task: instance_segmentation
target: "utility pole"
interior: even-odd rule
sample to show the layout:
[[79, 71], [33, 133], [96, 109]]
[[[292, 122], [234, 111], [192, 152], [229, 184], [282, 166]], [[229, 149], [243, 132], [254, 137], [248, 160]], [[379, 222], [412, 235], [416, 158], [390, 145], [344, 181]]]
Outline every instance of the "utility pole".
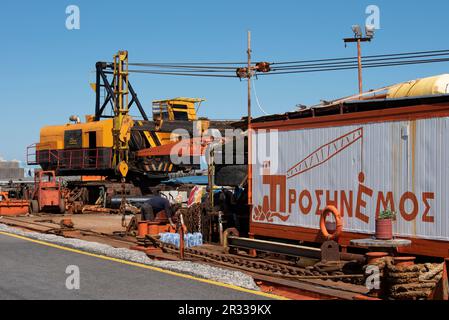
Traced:
[[[252, 121], [251, 108], [251, 81], [252, 77], [256, 74], [256, 72], [266, 73], [271, 72], [270, 63], [266, 62], [259, 62], [252, 66], [251, 57], [251, 31], [248, 30], [247, 35], [247, 67], [243, 67], [237, 68], [236, 72], [236, 76], [240, 79], [247, 79], [247, 105], [248, 109], [247, 111], [248, 115], [247, 122], [247, 142], [248, 154], [247, 152], [248, 172], [247, 180], [248, 188], [248, 204], [252, 213], [252, 210], [252, 167], [252, 134], [251, 125]], [[249, 236], [251, 237], [251, 233]]]
[[360, 96], [363, 92], [362, 67], [362, 62], [361, 45], [361, 38], [357, 39], [357, 46], [358, 64], [358, 78], [359, 92]]
[[357, 42], [357, 49], [358, 71], [358, 82], [359, 94], [362, 95], [363, 93], [362, 66], [362, 59], [361, 46], [361, 42], [371, 42], [374, 36], [374, 28], [371, 26], [365, 26], [365, 38], [363, 35], [361, 29], [359, 25], [353, 25], [352, 29], [354, 33], [354, 38], [344, 38], [345, 47], [349, 43]]
[[[248, 188], [251, 189], [251, 173], [252, 169], [251, 164], [251, 125], [252, 121], [251, 106], [251, 81], [252, 77], [256, 74], [256, 72], [266, 73], [271, 72], [270, 63], [266, 62], [259, 62], [252, 66], [251, 57], [251, 31], [248, 30], [247, 35], [247, 67], [241, 67], [236, 69], [236, 76], [241, 79], [247, 79], [247, 111], [248, 115], [247, 119], [248, 147]], [[251, 197], [249, 193], [249, 203], [251, 206]]]
[[247, 76], [248, 80], [248, 84], [247, 88], [248, 92], [247, 91], [248, 98], [248, 102], [247, 100], [248, 106], [248, 130], [250, 129], [251, 123], [251, 79], [253, 75], [253, 71], [251, 65], [251, 31], [248, 30], [247, 35], [247, 57], [248, 61], [247, 66], [247, 71], [248, 75]]
[[247, 36], [247, 67], [241, 67], [236, 69], [236, 74], [238, 78], [243, 79], [247, 79], [248, 81], [247, 91], [248, 99], [248, 117], [247, 121], [248, 129], [250, 128], [251, 124], [252, 115], [251, 114], [251, 81], [252, 77], [257, 73], [255, 72], [267, 73], [271, 71], [270, 62], [259, 62], [252, 65], [251, 56], [252, 51], [251, 48], [251, 31], [248, 31]]
[[248, 203], [250, 210], [250, 216], [252, 216], [252, 154], [252, 143], [251, 134], [252, 136], [251, 127], [251, 80], [253, 73], [253, 69], [251, 65], [251, 32], [252, 31], [248, 30], [247, 35], [247, 57], [248, 61], [247, 68], [247, 94], [248, 120], [247, 118], [248, 126], [247, 130], [248, 136], [247, 140], [248, 142], [247, 156], [248, 168], [248, 190], [251, 190], [251, 191], [248, 191]]

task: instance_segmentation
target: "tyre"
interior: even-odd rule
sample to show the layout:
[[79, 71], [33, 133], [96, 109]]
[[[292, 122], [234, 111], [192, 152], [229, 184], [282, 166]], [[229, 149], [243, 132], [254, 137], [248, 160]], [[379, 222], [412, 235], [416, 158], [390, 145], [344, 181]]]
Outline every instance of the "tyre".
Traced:
[[34, 213], [39, 213], [39, 204], [37, 200], [31, 200], [31, 212]]

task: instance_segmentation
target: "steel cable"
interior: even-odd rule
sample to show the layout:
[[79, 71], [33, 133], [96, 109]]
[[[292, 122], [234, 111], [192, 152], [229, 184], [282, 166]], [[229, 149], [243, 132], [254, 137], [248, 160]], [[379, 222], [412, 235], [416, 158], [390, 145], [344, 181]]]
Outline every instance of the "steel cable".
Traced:
[[[362, 56], [362, 59], [378, 58], [387, 57], [395, 57], [411, 55], [426, 54], [437, 54], [445, 52], [449, 54], [449, 50], [434, 50], [432, 51], [426, 51], [408, 52], [404, 53], [386, 54], [378, 55]], [[343, 58], [330, 58], [326, 59], [308, 60], [291, 61], [287, 62], [273, 62], [272, 65], [287, 64], [307, 63], [316, 62], [340, 61], [343, 60], [357, 59], [357, 57], [345, 57]]]
[[[304, 64], [294, 65], [290, 66], [276, 67], [276, 70], [293, 69], [300, 67], [324, 66], [343, 65], [353, 63], [357, 63], [357, 58], [353, 58], [354, 61], [342, 62], [329, 63], [309, 64]], [[445, 53], [433, 55], [417, 55], [404, 57], [386, 58], [366, 59], [362, 59], [363, 62], [367, 62], [386, 61], [384, 62], [394, 61], [402, 59], [408, 59], [424, 57], [428, 57], [447, 56], [449, 55], [449, 51], [448, 53]]]
[[[212, 77], [229, 78], [240, 78], [235, 73], [239, 65], [231, 66], [231, 62], [207, 62], [203, 63], [187, 63], [183, 64], [169, 63], [130, 63], [130, 65], [137, 67], [147, 67], [148, 69], [140, 70], [136, 69], [128, 71], [131, 73], [135, 73], [178, 76]], [[357, 58], [353, 57], [344, 58], [322, 59], [272, 63], [276, 67], [272, 68], [271, 72], [266, 73], [258, 72], [257, 75], [273, 75], [303, 73], [334, 71], [350, 70], [358, 68]], [[422, 51], [392, 54], [374, 55], [363, 57], [362, 68], [394, 67], [399, 66], [420, 64], [437, 63], [449, 61], [449, 57], [443, 57], [449, 55], [449, 50], [435, 50], [433, 51]], [[430, 58], [428, 59], [417, 59], [419, 58]], [[244, 63], [235, 63], [241, 65]]]

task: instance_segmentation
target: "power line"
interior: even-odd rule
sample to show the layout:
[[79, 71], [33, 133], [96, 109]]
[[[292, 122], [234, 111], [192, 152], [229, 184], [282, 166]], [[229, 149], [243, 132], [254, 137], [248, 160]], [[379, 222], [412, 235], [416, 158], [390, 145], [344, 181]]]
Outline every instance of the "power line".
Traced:
[[187, 65], [191, 66], [206, 65], [211, 66], [218, 65], [244, 65], [247, 63], [245, 62], [184, 62], [180, 63], [166, 62], [151, 62], [149, 63], [129, 63], [129, 65], [143, 65], [147, 64], [160, 65], [162, 66], [167, 65]]
[[205, 66], [192, 64], [188, 65], [168, 64], [145, 63], [144, 63], [129, 63], [130, 66], [136, 66], [157, 67], [171, 68], [175, 68], [202, 69], [206, 69], [231, 70], [235, 70], [236, 67], [222, 66]]
[[[312, 66], [302, 66], [287, 68], [273, 68], [272, 71], [277, 71], [310, 70], [317, 70], [337, 67], [340, 68], [351, 67], [358, 64], [356, 62], [337, 64], [327, 64]], [[422, 63], [435, 62], [448, 61], [449, 57], [444, 58], [436, 59], [405, 60], [405, 59], [397, 61], [391, 60], [380, 62], [370, 62], [372, 61], [363, 62], [363, 66], [380, 65], [392, 64], [390, 65], [398, 64], [402, 64], [415, 63], [417, 64]]]
[[[325, 68], [319, 68], [308, 70], [284, 71], [273, 72], [261, 74], [257, 76], [275, 75], [284, 74], [293, 74], [306, 73], [319, 72], [334, 71], [351, 70], [359, 68], [356, 64], [352, 66], [345, 67]], [[382, 67], [399, 66], [419, 64], [437, 63], [444, 62], [449, 62], [449, 58], [444, 59], [435, 59], [419, 61], [400, 62], [384, 63], [375, 64], [363, 65], [363, 68], [377, 68]]]
[[[334, 71], [351, 70], [357, 68], [357, 63], [345, 63], [343, 64], [335, 64], [331, 65], [327, 64], [323, 65], [296, 67], [287, 69], [277, 68], [273, 68], [271, 73], [257, 74], [260, 75], [292, 74], [299, 73], [305, 73], [329, 71]], [[165, 75], [191, 76], [204, 77], [224, 77], [233, 78], [237, 77], [236, 75], [224, 74], [216, 74], [217, 70], [183, 70], [169, 70], [169, 71], [161, 69], [151, 70], [134, 70], [130, 69], [129, 73], [141, 73]], [[449, 56], [448, 58], [432, 59], [410, 60], [375, 62], [366, 62], [362, 64], [364, 68], [386, 67], [399, 66], [421, 64], [449, 62]], [[205, 73], [198, 73], [200, 72], [207, 72]]]
[[152, 71], [150, 70], [128, 70], [128, 72], [133, 73], [153, 74], [165, 75], [169, 75], [188, 76], [207, 77], [226, 77], [235, 78], [236, 76], [237, 75], [233, 75], [213, 74], [202, 74], [175, 72]]
[[[179, 63], [171, 63], [167, 62], [159, 63], [152, 62], [150, 63], [129, 63], [130, 66], [145, 67], [155, 67], [175, 69], [196, 69], [219, 70], [233, 70], [246, 64], [246, 62], [201, 62]], [[362, 59], [366, 61], [398, 60], [402, 58], [410, 58], [427, 57], [449, 55], [449, 49], [447, 50], [419, 51], [411, 52], [388, 54], [363, 56]], [[315, 65], [314, 62], [317, 65], [328, 65], [348, 63], [358, 58], [356, 57], [344, 57], [340, 58], [333, 58], [309, 60], [288, 61], [280, 62], [272, 62], [271, 65], [279, 65], [279, 68], [286, 68], [305, 65]]]
[[[253, 84], [253, 89], [256, 100], [256, 102], [258, 106], [258, 107], [262, 112], [263, 114], [268, 115], [268, 114], [262, 107], [259, 101], [259, 99], [257, 93], [256, 87], [254, 79], [251, 79], [251, 80]], [[247, 80], [250, 81], [250, 79]]]
[[146, 71], [157, 72], [167, 72], [194, 73], [202, 73], [200, 72], [207, 73], [220, 73], [218, 72], [227, 73], [231, 73], [236, 74], [235, 68], [234, 70], [217, 70], [211, 69], [213, 70], [205, 69], [170, 69], [172, 68], [164, 69], [160, 68], [156, 69], [150, 69], [152, 68], [148, 69], [141, 69], [143, 70], [136, 69], [132, 69], [129, 71], [136, 72]]
[[[203, 63], [188, 63], [184, 64], [168, 63], [130, 63], [131, 66], [140, 67], [147, 67], [142, 70], [129, 70], [129, 72], [134, 73], [181, 76], [210, 77], [233, 78], [238, 78], [236, 71], [240, 66], [231, 66], [232, 62], [205, 62]], [[433, 51], [421, 51], [391, 54], [373, 55], [363, 57], [363, 68], [394, 67], [408, 65], [435, 63], [445, 62], [449, 61], [449, 50], [435, 50]], [[346, 58], [318, 59], [314, 60], [306, 60], [290, 62], [283, 62], [273, 63], [274, 66], [269, 73], [258, 73], [258, 75], [273, 75], [303, 73], [334, 71], [351, 70], [357, 68], [357, 57], [348, 57]]]
[[[347, 65], [352, 63], [357, 62], [357, 58], [353, 58], [354, 61], [350, 61], [346, 62], [346, 61], [330, 63], [303, 64], [293, 65], [289, 66], [285, 66], [273, 68], [273, 69], [280, 70], [294, 69], [299, 67], [307, 67], [324, 66], [328, 66]], [[404, 59], [408, 59], [426, 57], [448, 56], [449, 52], [445, 53], [437, 54], [431, 54], [415, 55], [403, 57], [383, 58], [368, 58], [363, 60], [364, 62], [385, 61], [385, 62], [399, 60]]]
[[[426, 54], [432, 54], [432, 53], [436, 54], [445, 52], [449, 52], [449, 50], [444, 50], [422, 51], [411, 52], [401, 53], [390, 54], [374, 55], [362, 56], [362, 59], [376, 58], [389, 57], [396, 57], [409, 55]], [[357, 59], [357, 57], [343, 57], [341, 58], [337, 58], [310, 60], [288, 61], [280, 62], [273, 62], [272, 65], [287, 64], [308, 63], [317, 62], [338, 61], [346, 60]]]

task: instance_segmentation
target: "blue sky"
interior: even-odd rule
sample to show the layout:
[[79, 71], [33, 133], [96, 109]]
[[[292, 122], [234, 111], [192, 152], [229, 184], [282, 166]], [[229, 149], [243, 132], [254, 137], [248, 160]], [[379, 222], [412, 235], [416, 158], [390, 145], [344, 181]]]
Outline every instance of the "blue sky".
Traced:
[[[446, 15], [449, 9], [449, 2], [445, 0], [428, 2], [420, 1], [347, 0], [343, 1], [194, 1], [80, 1], [16, 1], [2, 1], [0, 16], [0, 32], [2, 59], [0, 83], [1, 91], [0, 154], [3, 158], [24, 160], [26, 146], [38, 140], [39, 128], [45, 125], [66, 123], [70, 114], [85, 115], [94, 111], [94, 94], [88, 83], [94, 80], [94, 66], [96, 61], [103, 60], [110, 61], [117, 49], [129, 50], [130, 62], [172, 62], [241, 61], [246, 59], [246, 30], [251, 29], [254, 61], [282, 61], [355, 56], [355, 46], [345, 48], [341, 38], [351, 36], [350, 26], [355, 23], [363, 24], [366, 18], [365, 9], [370, 3], [380, 7], [381, 28], [372, 43], [364, 45], [363, 53], [367, 55], [411, 51], [448, 49], [449, 45], [445, 43], [449, 29]], [[175, 77], [133, 74], [130, 78], [143, 104], [149, 112], [152, 100], [177, 96], [202, 97], [208, 99], [201, 107], [201, 115], [221, 119], [238, 119], [246, 113], [246, 83], [235, 79]], [[335, 72], [282, 76], [260, 77], [256, 84], [258, 97], [263, 108], [269, 113], [278, 113], [292, 110], [297, 103], [311, 104], [355, 93], [357, 89], [356, 70]], [[364, 88], [369, 89], [415, 78], [448, 72], [449, 64], [441, 64], [365, 70], [364, 75]], [[66, 8], [70, 4], [78, 5], [81, 12], [81, 29], [69, 31], [65, 28]], [[262, 114], [254, 105], [255, 116]]]

